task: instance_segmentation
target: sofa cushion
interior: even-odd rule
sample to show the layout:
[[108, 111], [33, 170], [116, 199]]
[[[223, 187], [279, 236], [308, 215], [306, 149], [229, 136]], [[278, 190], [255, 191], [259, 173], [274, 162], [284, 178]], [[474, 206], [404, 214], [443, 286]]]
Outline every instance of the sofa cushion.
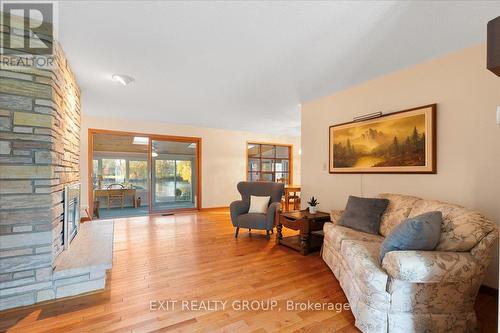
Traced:
[[461, 206], [432, 200], [421, 200], [416, 202], [409, 215], [410, 218], [431, 211], [438, 211], [442, 212], [443, 218], [443, 222], [441, 228], [441, 237], [435, 250], [440, 251], [469, 251], [484, 237], [490, 232], [495, 229], [494, 225], [478, 212], [465, 208]]
[[410, 250], [433, 250], [436, 246], [440, 238], [442, 219], [442, 213], [438, 211], [429, 212], [407, 219], [403, 222], [395, 227], [390, 234], [386, 237], [381, 245], [380, 261], [381, 263], [386, 253], [391, 251]]
[[338, 224], [356, 230], [378, 235], [380, 226], [381, 217], [385, 210], [389, 202], [387, 199], [373, 198], [364, 198], [352, 196], [349, 196], [345, 211], [344, 212], [338, 222]]
[[386, 288], [388, 276], [386, 272], [382, 269], [378, 259], [378, 255], [380, 251], [380, 242], [354, 240], [344, 240], [341, 245], [341, 254], [344, 258], [344, 260], [360, 284], [364, 285], [371, 289], [381, 292], [386, 292]]
[[325, 240], [337, 251], [340, 251], [342, 242], [345, 240], [355, 240], [375, 242], [379, 244], [385, 239], [381, 236], [354, 230], [349, 228], [333, 224], [334, 223], [325, 223], [323, 228]]
[[376, 197], [387, 199], [389, 200], [389, 204], [381, 218], [381, 221], [379, 233], [383, 236], [386, 237], [394, 228], [408, 217], [415, 203], [421, 199], [417, 197], [405, 195], [384, 193], [379, 195]]

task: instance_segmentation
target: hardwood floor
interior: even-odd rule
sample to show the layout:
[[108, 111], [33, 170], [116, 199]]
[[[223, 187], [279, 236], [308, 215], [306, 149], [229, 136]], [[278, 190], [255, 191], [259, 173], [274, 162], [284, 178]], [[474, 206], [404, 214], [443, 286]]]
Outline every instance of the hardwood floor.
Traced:
[[[347, 301], [336, 279], [320, 258], [317, 252], [305, 257], [290, 249], [275, 245], [273, 237], [271, 241], [266, 240], [264, 232], [254, 231], [250, 236], [246, 230], [241, 230], [238, 239], [234, 238], [227, 210], [217, 210], [198, 213], [169, 216], [139, 217], [116, 220], [113, 267], [108, 276], [107, 289], [103, 292], [4, 312], [0, 314], [0, 331], [17, 332], [206, 332], [359, 332], [354, 326], [354, 318], [349, 310], [336, 311], [326, 309], [322, 311], [303, 309], [286, 310], [286, 301], [329, 303], [344, 305]], [[481, 295], [478, 304], [486, 307], [480, 314], [481, 327], [496, 330], [496, 313], [488, 315], [497, 302]], [[219, 309], [196, 309], [190, 304], [191, 311], [182, 308], [182, 301], [227, 301], [224, 311], [218, 303]], [[276, 308], [269, 311], [258, 309], [256, 305], [271, 306], [266, 300], [276, 300], [281, 311]], [[240, 300], [257, 301], [250, 304], [255, 310], [239, 310]], [[173, 309], [165, 310], [166, 304], [154, 301], [178, 300]], [[164, 308], [150, 311], [151, 302], [157, 308]]]

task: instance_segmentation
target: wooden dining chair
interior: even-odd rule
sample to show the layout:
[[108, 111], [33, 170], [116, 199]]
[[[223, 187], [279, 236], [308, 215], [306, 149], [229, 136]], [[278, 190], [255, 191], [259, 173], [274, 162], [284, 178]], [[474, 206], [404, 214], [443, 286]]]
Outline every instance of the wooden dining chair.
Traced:
[[[108, 185], [107, 190], [110, 190], [107, 197], [108, 198], [107, 207], [108, 211], [114, 201], [118, 201], [120, 204], [121, 209], [123, 209], [124, 205], [124, 197], [125, 199], [124, 186], [121, 184], [112, 184]], [[115, 190], [123, 190], [121, 191], [113, 191]]]
[[300, 191], [293, 191], [295, 192], [290, 192], [290, 196], [289, 197], [290, 203], [294, 204], [293, 205], [293, 210], [297, 210], [300, 209], [300, 204], [301, 200], [300, 195]]
[[296, 188], [298, 189], [285, 189], [285, 192], [282, 199], [282, 203], [283, 211], [298, 210], [300, 209], [300, 204], [301, 200], [300, 195], [300, 188]]

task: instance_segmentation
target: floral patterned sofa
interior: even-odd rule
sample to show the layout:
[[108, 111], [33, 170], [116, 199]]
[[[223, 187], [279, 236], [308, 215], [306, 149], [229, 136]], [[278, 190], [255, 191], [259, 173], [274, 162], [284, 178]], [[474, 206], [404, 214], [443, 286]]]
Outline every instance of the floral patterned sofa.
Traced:
[[[474, 332], [476, 328], [476, 316], [474, 310], [475, 299], [491, 257], [493, 245], [497, 241], [498, 233], [496, 225], [477, 212], [456, 205], [409, 196], [394, 194], [380, 194], [380, 198], [387, 198], [390, 202], [382, 218], [379, 235], [372, 235], [336, 225], [342, 211], [333, 210], [331, 214], [332, 223], [324, 224], [324, 242], [322, 252], [322, 257], [339, 281], [347, 297], [356, 320], [355, 324], [362, 332]], [[442, 235], [435, 251], [395, 251], [387, 253], [380, 265], [379, 260], [380, 246], [383, 240], [397, 224], [406, 219], [430, 211], [441, 211], [443, 215]]]

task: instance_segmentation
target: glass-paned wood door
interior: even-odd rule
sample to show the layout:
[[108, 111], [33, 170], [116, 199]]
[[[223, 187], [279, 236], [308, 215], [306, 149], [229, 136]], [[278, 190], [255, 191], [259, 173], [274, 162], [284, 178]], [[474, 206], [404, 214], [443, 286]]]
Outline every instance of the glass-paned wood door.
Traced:
[[291, 146], [270, 144], [248, 143], [247, 146], [247, 181], [266, 181], [281, 182], [289, 184], [291, 183], [292, 167], [291, 161], [292, 157]]
[[181, 142], [165, 140], [159, 140], [153, 139], [151, 142], [151, 158], [152, 164], [151, 177], [152, 189], [151, 211], [164, 211], [176, 209], [182, 209], [197, 208], [197, 173], [197, 152], [198, 146], [197, 142]]

